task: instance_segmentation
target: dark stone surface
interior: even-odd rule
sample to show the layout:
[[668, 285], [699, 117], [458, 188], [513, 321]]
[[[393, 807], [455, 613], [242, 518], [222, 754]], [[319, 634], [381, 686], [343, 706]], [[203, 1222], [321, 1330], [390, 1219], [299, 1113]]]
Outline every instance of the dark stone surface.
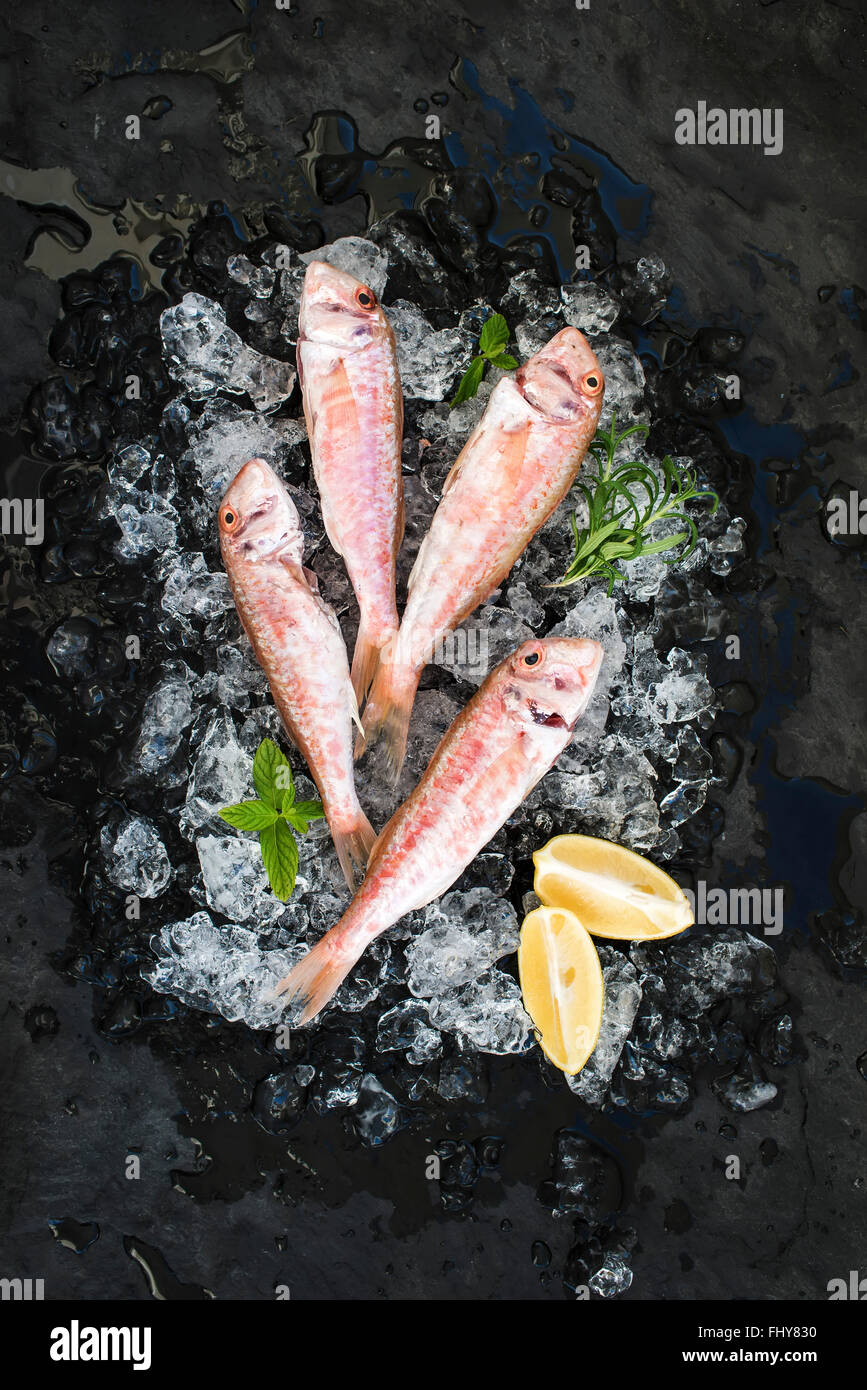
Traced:
[[[475, 63], [483, 92], [510, 106], [528, 92], [543, 112], [600, 149], [654, 192], [651, 228], [642, 245], [670, 265], [698, 322], [720, 315], [750, 331], [743, 369], [745, 395], [758, 422], [792, 426], [811, 447], [814, 460], [774, 470], [774, 434], [760, 435], [751, 534], [767, 584], [753, 610], [758, 638], [729, 676], [756, 690], [760, 717], [737, 723], [744, 763], [725, 800], [726, 824], [716, 867], [766, 859], [771, 881], [792, 883], [791, 927], [776, 946], [783, 986], [793, 1000], [799, 1051], [772, 1106], [745, 1116], [729, 1114], [706, 1085], [684, 1115], [627, 1123], [595, 1117], [594, 1134], [612, 1149], [623, 1179], [619, 1223], [638, 1232], [630, 1299], [823, 1299], [828, 1280], [860, 1266], [867, 1229], [863, 1151], [864, 972], [839, 964], [860, 959], [842, 917], [864, 904], [864, 614], [858, 553], [823, 537], [820, 502], [837, 480], [864, 490], [864, 376], [830, 392], [842, 352], [861, 365], [861, 331], [840, 306], [838, 290], [864, 281], [862, 156], [864, 16], [838, 5], [734, 3], [707, 5], [638, 0], [576, 12], [566, 0], [528, 4], [357, 4], [302, 0], [289, 14], [263, 3], [247, 18], [244, 5], [88, 4], [61, 8], [39, 1], [4, 15], [2, 157], [33, 170], [71, 169], [95, 203], [163, 197], [240, 207], [275, 199], [275, 180], [297, 211], [308, 201], [296, 160], [313, 112], [338, 108], [355, 118], [362, 146], [377, 153], [397, 137], [424, 135], [414, 101], [446, 91], [443, 128], [503, 152], [504, 123], [494, 106], [462, 96], [448, 78], [458, 56]], [[77, 907], [75, 869], [82, 828], [21, 778], [5, 802], [3, 1046], [3, 1273], [46, 1278], [48, 1297], [148, 1298], [143, 1260], [172, 1297], [267, 1299], [284, 1282], [296, 1298], [558, 1298], [572, 1234], [535, 1200], [549, 1172], [552, 1133], [579, 1118], [566, 1090], [521, 1092], [514, 1063], [494, 1064], [489, 1097], [470, 1112], [456, 1108], [449, 1133], [408, 1132], [378, 1150], [363, 1149], [334, 1116], [270, 1135], [251, 1116], [254, 1085], [276, 1068], [264, 1045], [231, 1028], [185, 1050], [183, 1032], [168, 1046], [144, 1032], [113, 1042], [94, 1026], [92, 994], [56, 970]], [[57, 371], [45, 348], [59, 309], [59, 286], [23, 262], [42, 215], [0, 198], [2, 272], [10, 305], [3, 319], [1, 413], [13, 428], [30, 387]], [[784, 108], [785, 151], [774, 159], [755, 149], [678, 147], [673, 140], [675, 110], [696, 103]], [[479, 1182], [470, 1215], [444, 1215], [424, 1174], [425, 1155], [445, 1138], [474, 1140], [489, 1133], [507, 1137], [501, 1164]], [[136, 72], [122, 55], [161, 53], [169, 69], [210, 66], [191, 56], [246, 28], [253, 50], [235, 44], [236, 80], [217, 80], [201, 71]], [[49, 1221], [97, 1222], [100, 1237], [79, 1255], [53, 1237]], [[123, 139], [123, 119], [163, 94], [173, 105], [158, 121], [143, 117], [140, 143]], [[362, 230], [365, 209], [359, 196], [337, 209], [336, 231]], [[530, 1245], [543, 1239], [553, 1251], [549, 1270], [533, 1267]], [[141, 1156], [141, 1179], [125, 1178], [127, 1155]], [[740, 1180], [724, 1177], [729, 1155], [740, 1158]], [[820, 861], [815, 846], [831, 844], [833, 864]]]

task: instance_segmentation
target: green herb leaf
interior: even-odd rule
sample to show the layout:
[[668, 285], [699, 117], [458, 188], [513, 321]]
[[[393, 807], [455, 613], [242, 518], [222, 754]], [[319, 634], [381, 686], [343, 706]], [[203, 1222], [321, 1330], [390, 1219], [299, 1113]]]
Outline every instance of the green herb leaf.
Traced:
[[509, 329], [506, 319], [501, 314], [495, 313], [483, 324], [479, 342], [480, 351], [486, 356], [494, 357], [502, 353], [509, 339]]
[[314, 800], [296, 802], [290, 807], [283, 810], [283, 816], [299, 833], [303, 834], [307, 831], [309, 822], [314, 820], [323, 819], [325, 814], [321, 801]]
[[235, 828], [248, 831], [259, 831], [274, 823], [278, 817], [277, 809], [260, 800], [250, 800], [222, 808], [218, 813], [223, 820]]
[[470, 366], [461, 379], [456, 393], [450, 404], [451, 409], [476, 395], [484, 373], [486, 362], [484, 356], [476, 356], [472, 361]]
[[[690, 555], [699, 541], [695, 521], [684, 511], [684, 503], [703, 497], [713, 499], [712, 515], [720, 503], [714, 490], [700, 488], [694, 470], [678, 468], [668, 455], [661, 462], [662, 486], [654, 470], [642, 461], [630, 460], [615, 466], [614, 461], [619, 447], [634, 434], [648, 435], [647, 426], [633, 426], [618, 434], [614, 414], [609, 431], [599, 431], [589, 449], [598, 467], [593, 490], [584, 479], [577, 485], [588, 507], [588, 524], [580, 529], [574, 512], [570, 519], [575, 540], [575, 555], [559, 585], [566, 586], [599, 574], [607, 579], [609, 595], [615, 583], [625, 578], [617, 562], [672, 550], [680, 552], [663, 561], [674, 565]], [[652, 528], [662, 520], [687, 528], [653, 539]]]
[[253, 766], [253, 777], [255, 788], [261, 800], [278, 810], [282, 809], [287, 792], [294, 801], [294, 790], [291, 769], [285, 756], [273, 740], [267, 738], [262, 740], [255, 754]]
[[276, 897], [284, 902], [290, 897], [295, 886], [298, 864], [298, 847], [289, 827], [282, 819], [277, 819], [273, 824], [260, 831], [259, 839], [263, 860], [271, 888]]
[[509, 337], [509, 329], [506, 319], [500, 314], [493, 314], [482, 326], [479, 343], [480, 354], [475, 356], [460, 381], [457, 392], [450, 404], [451, 409], [476, 395], [484, 375], [488, 360], [503, 370], [514, 370], [519, 365], [516, 359], [505, 352]]
[[276, 767], [275, 774], [275, 791], [281, 811], [285, 812], [287, 808], [293, 804], [295, 799], [295, 791], [292, 770], [288, 762], [284, 758], [283, 762]]

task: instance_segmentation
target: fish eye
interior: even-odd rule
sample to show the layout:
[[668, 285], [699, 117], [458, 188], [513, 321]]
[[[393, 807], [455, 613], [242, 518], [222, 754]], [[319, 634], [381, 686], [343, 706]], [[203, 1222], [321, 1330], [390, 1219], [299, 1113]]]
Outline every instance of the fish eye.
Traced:
[[593, 397], [600, 395], [604, 388], [604, 379], [600, 371], [591, 371], [582, 378], [581, 386], [585, 393]]
[[376, 306], [376, 299], [373, 293], [369, 288], [362, 286], [355, 293], [356, 302], [365, 309], [370, 309]]
[[524, 656], [523, 661], [525, 665], [530, 667], [534, 666], [540, 662], [542, 658], [540, 651], [531, 651]]
[[220, 522], [224, 530], [230, 534], [236, 529], [240, 522], [240, 518], [237, 512], [230, 506], [225, 506], [220, 514]]

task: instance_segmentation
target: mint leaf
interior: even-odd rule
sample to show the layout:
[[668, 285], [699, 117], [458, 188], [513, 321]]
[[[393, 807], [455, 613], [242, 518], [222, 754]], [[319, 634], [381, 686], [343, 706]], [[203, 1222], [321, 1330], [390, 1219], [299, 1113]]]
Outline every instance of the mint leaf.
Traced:
[[482, 328], [479, 344], [481, 352], [489, 358], [496, 356], [502, 352], [509, 340], [509, 329], [506, 319], [500, 314], [493, 314], [485, 323]]
[[275, 772], [275, 788], [280, 809], [284, 811], [295, 802], [295, 793], [293, 777], [290, 765], [284, 758], [282, 763], [277, 766]]
[[519, 366], [518, 361], [512, 356], [504, 352], [500, 352], [495, 356], [491, 356], [490, 359], [493, 365], [503, 370], [513, 370]]
[[[256, 791], [263, 802], [279, 810], [282, 806], [285, 788], [277, 785], [277, 768], [288, 768], [288, 787], [292, 786], [291, 770], [285, 756], [273, 740], [267, 738], [262, 740], [255, 754], [253, 766], [253, 778]], [[280, 775], [285, 780], [286, 773]]]
[[223, 820], [237, 829], [249, 831], [260, 831], [274, 823], [279, 815], [276, 809], [259, 800], [250, 800], [222, 808], [218, 813]]
[[321, 802], [317, 801], [300, 801], [289, 807], [284, 807], [282, 814], [287, 821], [301, 834], [306, 833], [310, 820], [325, 818]]
[[260, 831], [259, 839], [263, 860], [271, 888], [277, 898], [284, 902], [290, 897], [295, 885], [298, 865], [298, 851], [297, 844], [287, 824], [278, 818], [273, 824]]
[[464, 401], [476, 395], [484, 373], [486, 363], [484, 357], [476, 355], [470, 366], [461, 379], [456, 393], [449, 407], [453, 408]]

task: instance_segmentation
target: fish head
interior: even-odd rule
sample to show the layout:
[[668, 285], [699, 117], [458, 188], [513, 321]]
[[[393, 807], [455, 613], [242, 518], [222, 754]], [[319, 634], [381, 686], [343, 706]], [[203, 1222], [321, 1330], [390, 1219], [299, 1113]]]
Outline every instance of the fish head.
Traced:
[[517, 370], [515, 377], [516, 386], [527, 402], [551, 422], [574, 425], [584, 419], [594, 433], [601, 413], [605, 382], [597, 358], [583, 334], [573, 327], [567, 327], [555, 335], [545, 346]]
[[310, 262], [306, 272], [299, 314], [299, 339], [348, 351], [362, 349], [379, 337], [391, 335], [391, 327], [373, 291], [350, 274], [327, 263], [315, 260]]
[[226, 567], [230, 569], [230, 562], [263, 564], [275, 560], [301, 563], [303, 552], [303, 535], [297, 510], [285, 486], [270, 466], [261, 458], [253, 458], [243, 465], [228, 488], [220, 507], [218, 517], [221, 549]]
[[592, 697], [604, 655], [604, 649], [598, 642], [588, 639], [548, 638], [524, 642], [504, 664], [505, 704], [510, 714], [524, 729], [571, 731]]

